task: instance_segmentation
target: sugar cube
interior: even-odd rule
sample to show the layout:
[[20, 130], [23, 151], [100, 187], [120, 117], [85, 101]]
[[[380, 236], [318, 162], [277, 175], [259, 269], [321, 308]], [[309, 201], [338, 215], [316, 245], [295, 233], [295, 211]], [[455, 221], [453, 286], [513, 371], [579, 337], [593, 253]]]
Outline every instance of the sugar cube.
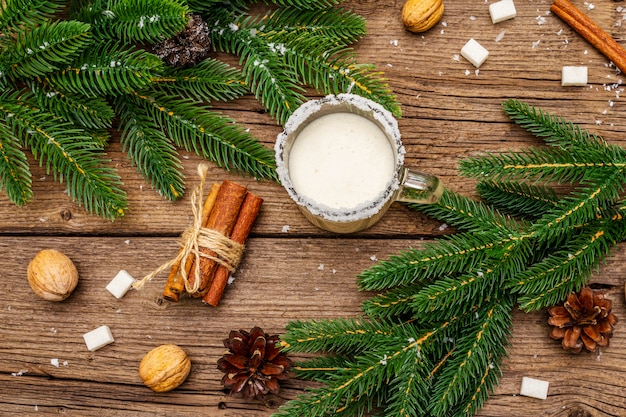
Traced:
[[116, 276], [112, 279], [106, 287], [107, 290], [117, 298], [122, 298], [131, 287], [135, 280], [128, 272], [124, 270], [120, 270]]
[[114, 339], [110, 329], [107, 325], [103, 325], [83, 335], [84, 340], [87, 347], [89, 351], [94, 351], [99, 349], [102, 347], [114, 342]]
[[520, 395], [546, 400], [547, 398], [549, 382], [537, 379], [527, 377], [523, 377], [521, 386]]
[[476, 67], [480, 67], [484, 62], [487, 58], [489, 53], [487, 49], [486, 49], [475, 40], [471, 37], [468, 42], [465, 44], [461, 50], [461, 55]]
[[516, 9], [513, 0], [500, 0], [500, 1], [493, 3], [489, 5], [489, 10], [493, 25], [494, 24], [516, 17]]
[[562, 79], [561, 86], [584, 86], [587, 84], [588, 76], [588, 71], [587, 66], [562, 66]]

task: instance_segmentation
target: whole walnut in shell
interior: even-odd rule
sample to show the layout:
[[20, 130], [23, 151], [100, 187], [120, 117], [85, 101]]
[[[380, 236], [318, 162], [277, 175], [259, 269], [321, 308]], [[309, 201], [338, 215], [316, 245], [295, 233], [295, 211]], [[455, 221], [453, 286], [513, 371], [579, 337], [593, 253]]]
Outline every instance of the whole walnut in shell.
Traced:
[[66, 255], [59, 251], [51, 249], [44, 249], [37, 253], [28, 265], [27, 274], [29, 283], [34, 292], [43, 299], [50, 301], [61, 301], [67, 298], [73, 291], [76, 287], [78, 282], [78, 273], [74, 264]]
[[184, 382], [188, 375], [191, 369], [191, 362], [186, 352], [178, 346], [173, 344], [165, 344], [155, 348], [146, 354], [139, 365], [139, 374], [145, 385], [157, 392], [165, 392], [173, 390]]

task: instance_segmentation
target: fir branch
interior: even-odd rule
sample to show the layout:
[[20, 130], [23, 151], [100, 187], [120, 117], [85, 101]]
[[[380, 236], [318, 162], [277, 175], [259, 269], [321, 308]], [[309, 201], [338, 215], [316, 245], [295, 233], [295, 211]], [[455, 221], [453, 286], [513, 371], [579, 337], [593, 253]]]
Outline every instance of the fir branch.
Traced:
[[0, 190], [4, 189], [10, 201], [19, 206], [22, 206], [32, 200], [33, 195], [32, 190], [32, 180], [26, 155], [21, 151], [21, 140], [15, 136], [9, 126], [5, 125], [7, 118], [12, 117], [12, 113], [7, 113], [6, 108], [0, 102], [0, 110], [3, 119], [0, 123]]
[[444, 276], [460, 269], [467, 270], [473, 270], [494, 253], [493, 248], [510, 244], [513, 240], [508, 235], [504, 238], [501, 233], [487, 231], [483, 233], [466, 233], [454, 235], [438, 240], [434, 243], [426, 243], [421, 249], [409, 249], [380, 262], [358, 275], [358, 283], [361, 290], [378, 290], [416, 283], [424, 282], [429, 283], [434, 276]]
[[344, 0], [268, 0], [280, 6], [288, 6], [300, 9], [323, 9], [335, 5], [339, 4]]
[[241, 97], [247, 90], [246, 83], [240, 71], [218, 60], [208, 58], [192, 68], [180, 69], [168, 68], [163, 75], [154, 78], [150, 88], [158, 91], [204, 101], [212, 101], [219, 100], [226, 101]]
[[[40, 23], [44, 22], [55, 14], [61, 8], [61, 3], [56, 1], [42, 0], [14, 0], [0, 2], [0, 32], [10, 32], [21, 26], [28, 26], [32, 27]], [[2, 43], [7, 40], [0, 37]]]
[[70, 122], [62, 122], [52, 114], [32, 108], [19, 102], [14, 94], [10, 95], [5, 94], [0, 100], [13, 101], [15, 104], [5, 104], [4, 109], [12, 114], [10, 118], [11, 130], [29, 146], [35, 158], [39, 159], [40, 166], [45, 163], [47, 173], [53, 173], [54, 178], [66, 183], [68, 195], [90, 212], [109, 219], [122, 216], [126, 207], [126, 195], [120, 187], [121, 181], [114, 169], [103, 166], [105, 161], [101, 156], [101, 146], [82, 130], [75, 127]]
[[532, 185], [525, 183], [484, 181], [477, 184], [476, 188], [481, 197], [490, 204], [510, 215], [528, 218], [538, 218], [554, 209], [560, 204], [559, 197], [552, 187]]
[[94, 38], [107, 41], [111, 39], [117, 39], [127, 44], [146, 42], [155, 43], [173, 36], [184, 29], [188, 22], [189, 9], [184, 1], [174, 0], [110, 0], [105, 3], [101, 1], [97, 1], [90, 5], [88, 9], [78, 14], [78, 18], [84, 19], [93, 25]]
[[[472, 404], [484, 401], [497, 381], [498, 372], [490, 373], [490, 368], [496, 364], [505, 353], [512, 319], [510, 312], [512, 305], [511, 298], [494, 298], [491, 302], [478, 310], [475, 316], [466, 326], [461, 338], [455, 344], [454, 351], [443, 367], [433, 389], [432, 398], [429, 411], [434, 415], [445, 415], [459, 406], [469, 409], [477, 408]], [[493, 374], [496, 378], [483, 379]]]
[[28, 79], [41, 76], [64, 67], [68, 61], [77, 56], [90, 41], [91, 36], [89, 31], [90, 26], [84, 23], [72, 21], [59, 21], [57, 22], [44, 22], [37, 26], [29, 26], [19, 30], [14, 40], [0, 54], [0, 64], [4, 69], [5, 75], [13, 79], [24, 78]]
[[348, 10], [332, 7], [323, 9], [303, 10], [296, 8], [280, 8], [262, 19], [265, 25], [259, 35], [264, 36], [271, 40], [284, 42], [295, 39], [302, 39], [311, 37], [318, 41], [322, 41], [326, 45], [341, 46], [345, 47], [356, 42], [366, 34], [366, 22], [364, 18]]
[[141, 173], [161, 195], [170, 200], [176, 200], [182, 197], [184, 190], [184, 178], [181, 172], [182, 168], [176, 149], [160, 128], [154, 119], [148, 118], [141, 108], [136, 105], [134, 101], [125, 96], [121, 96], [116, 102], [116, 106], [120, 115], [119, 127], [122, 129], [121, 140], [123, 151], [128, 153], [129, 158]]
[[82, 55], [73, 61], [72, 65], [48, 76], [44, 81], [49, 83], [54, 88], [65, 92], [85, 95], [89, 97], [97, 97], [109, 95], [118, 95], [147, 87], [162, 69], [163, 63], [155, 56], [142, 50], [131, 51], [122, 45], [110, 42], [110, 43], [93, 44], [86, 48]]
[[239, 56], [242, 63], [242, 71], [249, 89], [279, 123], [284, 124], [291, 113], [306, 100], [303, 87], [298, 84], [298, 77], [294, 70], [281, 64], [278, 54], [273, 45], [269, 45], [258, 36], [259, 24], [256, 20], [249, 17], [238, 18], [233, 15], [221, 14], [215, 18], [211, 38], [212, 44], [222, 50]]
[[516, 100], [508, 100], [503, 103], [503, 109], [510, 119], [535, 136], [543, 139], [547, 144], [567, 150], [592, 149], [602, 152], [606, 152], [606, 160], [622, 159], [626, 158], [626, 150], [618, 146], [610, 145], [602, 138], [596, 135], [592, 135], [587, 131], [561, 117], [550, 114], [537, 107], [533, 107], [526, 103]]
[[42, 84], [30, 83], [31, 90], [34, 94], [38, 106], [43, 109], [49, 112], [72, 122], [87, 129], [102, 129], [112, 127], [113, 119], [115, 115], [114, 111], [107, 101], [101, 97], [88, 97], [79, 94], [65, 93], [54, 89], [49, 86]]
[[236, 124], [232, 119], [211, 111], [205, 106], [196, 106], [192, 102], [174, 97], [162, 95], [150, 97], [136, 94], [133, 99], [146, 111], [165, 128], [167, 134], [176, 144], [205, 158], [228, 170], [234, 170], [240, 173], [247, 173], [259, 179], [269, 179], [277, 182], [274, 154], [270, 149], [265, 147], [242, 127]]

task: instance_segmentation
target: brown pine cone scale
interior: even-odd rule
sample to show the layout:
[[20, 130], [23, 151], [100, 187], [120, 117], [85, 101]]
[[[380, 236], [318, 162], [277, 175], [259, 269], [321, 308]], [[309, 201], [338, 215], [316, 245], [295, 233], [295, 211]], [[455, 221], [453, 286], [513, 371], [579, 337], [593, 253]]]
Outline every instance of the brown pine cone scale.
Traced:
[[279, 381], [288, 379], [292, 363], [285, 354], [281, 352], [280, 341], [278, 335], [269, 336], [260, 327], [255, 327], [249, 332], [243, 330], [231, 331], [228, 338], [224, 340], [225, 347], [229, 349], [228, 353], [218, 360], [217, 366], [219, 370], [225, 373], [222, 379], [222, 384], [233, 394], [241, 394], [245, 399], [260, 398], [270, 393], [277, 394], [280, 388]]
[[549, 316], [548, 323], [553, 326], [550, 335], [553, 339], [562, 340], [563, 348], [572, 352], [578, 353], [585, 349], [592, 352], [596, 351], [598, 347], [605, 347], [609, 345], [609, 340], [612, 336], [614, 326], [618, 321], [617, 317], [611, 312], [612, 304], [610, 299], [604, 298], [604, 294], [596, 294], [590, 287], [585, 287], [578, 293], [571, 293], [562, 306], [555, 306], [548, 309]]

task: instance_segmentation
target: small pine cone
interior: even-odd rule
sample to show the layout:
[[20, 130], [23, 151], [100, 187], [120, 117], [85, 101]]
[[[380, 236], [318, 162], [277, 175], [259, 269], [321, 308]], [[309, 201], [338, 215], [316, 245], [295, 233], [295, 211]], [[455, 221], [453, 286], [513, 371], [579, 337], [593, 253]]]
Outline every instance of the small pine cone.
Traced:
[[269, 336], [260, 327], [255, 327], [249, 332], [243, 330], [231, 331], [228, 338], [224, 340], [224, 345], [229, 349], [228, 353], [218, 360], [217, 365], [218, 369], [225, 373], [221, 383], [234, 394], [241, 393], [245, 399], [261, 398], [269, 393], [275, 394], [279, 392], [279, 381], [289, 379], [288, 373], [292, 366], [292, 362], [287, 358], [286, 354], [281, 352], [280, 341], [278, 335]]
[[189, 16], [189, 22], [184, 30], [172, 38], [164, 40], [160, 43], [153, 45], [154, 52], [158, 56], [168, 65], [176, 67], [192, 67], [200, 62], [208, 56], [210, 49], [210, 42], [208, 25], [202, 19], [199, 15], [193, 14]]
[[548, 309], [549, 315], [548, 324], [553, 326], [550, 335], [553, 339], [562, 340], [563, 348], [575, 353], [581, 352], [583, 347], [587, 350], [593, 352], [599, 347], [605, 347], [609, 345], [609, 340], [612, 336], [614, 326], [618, 321], [617, 317], [611, 312], [612, 302], [601, 294], [595, 294], [591, 288], [585, 287], [578, 293], [571, 293], [562, 306], [556, 306]]

